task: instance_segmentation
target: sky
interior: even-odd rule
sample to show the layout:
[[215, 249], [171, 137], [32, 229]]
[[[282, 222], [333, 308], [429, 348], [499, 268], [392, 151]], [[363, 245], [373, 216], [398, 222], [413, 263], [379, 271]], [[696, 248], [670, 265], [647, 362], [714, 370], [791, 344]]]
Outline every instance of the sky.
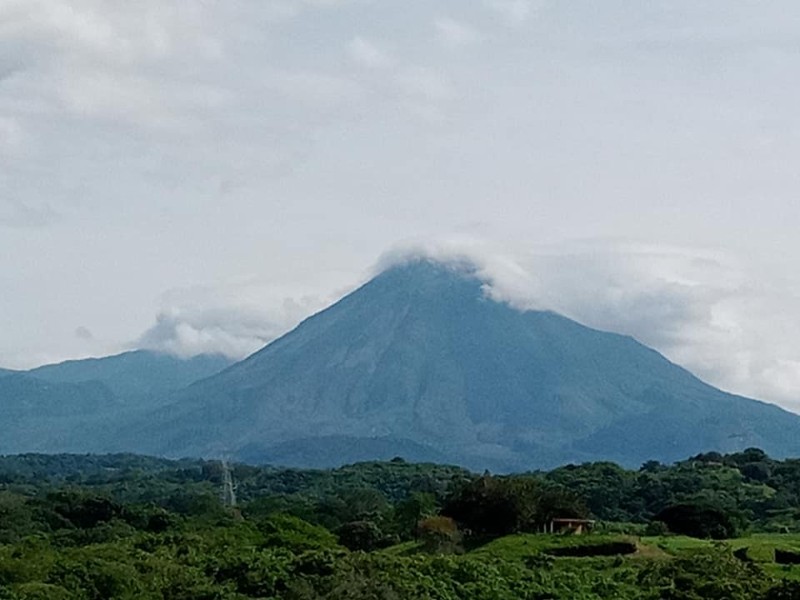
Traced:
[[144, 347], [186, 355], [215, 351], [243, 357], [363, 282], [381, 266], [407, 253], [468, 257], [478, 265], [490, 295], [520, 307], [557, 310], [588, 325], [633, 335], [717, 386], [800, 411], [800, 168], [800, 4], [793, 0], [753, 1], [515, 0], [0, 0], [0, 366], [17, 368]]

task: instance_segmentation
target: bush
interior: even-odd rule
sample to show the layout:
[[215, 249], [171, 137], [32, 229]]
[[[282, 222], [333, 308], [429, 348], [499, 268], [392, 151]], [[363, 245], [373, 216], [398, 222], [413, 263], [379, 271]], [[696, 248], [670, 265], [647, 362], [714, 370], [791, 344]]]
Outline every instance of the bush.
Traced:
[[70, 600], [72, 597], [67, 590], [59, 586], [42, 583], [27, 583], [5, 589], [0, 588], [0, 600]]
[[449, 517], [439, 516], [435, 516], [421, 520], [417, 527], [417, 537], [422, 542], [425, 549], [430, 552], [445, 553], [452, 553], [462, 550], [461, 546], [462, 536], [455, 521]]
[[666, 524], [662, 521], [657, 520], [653, 520], [647, 524], [644, 533], [645, 536], [649, 536], [653, 537], [658, 536], [664, 536], [668, 534], [669, 530]]
[[391, 541], [386, 538], [377, 524], [371, 521], [355, 521], [342, 525], [337, 531], [338, 537], [341, 544], [350, 550], [357, 551], [372, 551], [390, 545]]
[[685, 503], [671, 506], [665, 509], [655, 516], [655, 520], [665, 523], [670, 532], [687, 536], [705, 539], [729, 539], [737, 536], [737, 527], [730, 515], [721, 509], [712, 505], [695, 503]]
[[335, 536], [327, 530], [319, 526], [313, 525], [291, 515], [277, 514], [260, 522], [257, 527], [264, 536], [264, 546], [285, 548], [299, 553], [309, 550], [332, 548], [337, 547], [337, 541]]
[[[679, 557], [668, 561], [653, 561], [642, 570], [638, 578], [638, 585], [641, 590], [659, 591], [658, 600], [753, 600], [762, 598], [770, 584], [770, 579], [756, 564], [738, 560], [728, 551], [715, 549], [706, 551], [695, 552], [690, 556]], [[643, 596], [649, 598], [654, 596]]]
[[498, 537], [514, 533], [538, 531], [554, 517], [580, 518], [585, 517], [588, 511], [576, 495], [559, 486], [545, 485], [531, 477], [501, 477], [483, 476], [464, 485], [448, 498], [441, 514], [452, 518], [472, 533], [480, 537]]
[[800, 553], [788, 550], [782, 549], [775, 549], [775, 562], [779, 564], [787, 565], [791, 565], [800, 564]]
[[632, 542], [622, 541], [613, 541], [601, 543], [589, 543], [580, 545], [551, 548], [545, 551], [551, 556], [568, 557], [614, 556], [628, 555], [636, 552], [637, 548], [636, 544]]
[[769, 589], [767, 593], [764, 597], [764, 600], [797, 600], [800, 596], [800, 581], [784, 581], [779, 584]]

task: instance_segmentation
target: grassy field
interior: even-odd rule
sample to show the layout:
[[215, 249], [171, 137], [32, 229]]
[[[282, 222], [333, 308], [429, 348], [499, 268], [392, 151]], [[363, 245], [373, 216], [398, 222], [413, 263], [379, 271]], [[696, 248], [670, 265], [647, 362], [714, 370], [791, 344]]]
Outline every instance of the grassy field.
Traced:
[[[599, 567], [619, 561], [618, 556], [624, 556], [623, 560], [664, 560], [717, 546], [726, 547], [733, 551], [746, 548], [746, 558], [759, 564], [769, 572], [778, 577], [800, 580], [800, 565], [780, 565], [775, 562], [775, 549], [782, 549], [800, 553], [800, 534], [754, 534], [744, 537], [722, 541], [703, 540], [684, 536], [643, 537], [617, 534], [593, 534], [582, 536], [573, 536], [534, 534], [517, 534], [503, 537], [475, 547], [467, 552], [470, 556], [525, 562], [544, 555], [559, 561], [593, 561]], [[382, 552], [397, 555], [412, 555], [422, 551], [422, 545], [416, 542], [406, 542], [386, 549]], [[570, 556], [572, 550], [580, 550], [584, 556]], [[618, 548], [624, 550], [616, 555], [613, 550]]]
[[748, 548], [747, 557], [757, 562], [773, 562], [775, 549], [784, 549], [800, 553], [800, 534], [753, 534], [748, 536], [720, 542], [701, 540], [684, 536], [644, 537], [640, 538], [642, 543], [656, 546], [667, 552], [672, 554], [710, 547], [716, 544], [726, 545], [735, 550], [742, 548]]
[[497, 556], [510, 560], [521, 560], [536, 554], [546, 554], [553, 551], [570, 548], [602, 548], [610, 544], [628, 543], [637, 544], [636, 537], [612, 534], [595, 534], [583, 536], [571, 536], [536, 534], [519, 534], [502, 537], [480, 546], [469, 552], [475, 556]]
[[[507, 560], [524, 561], [536, 555], [548, 555], [561, 548], [592, 547], [602, 548], [614, 543], [625, 542], [635, 544], [635, 551], [624, 555], [626, 560], [667, 560], [671, 557], [684, 555], [718, 545], [735, 551], [745, 547], [747, 558], [759, 564], [773, 575], [784, 578], [800, 580], [800, 565], [782, 565], [775, 563], [775, 550], [780, 549], [800, 552], [800, 534], [757, 534], [725, 541], [704, 540], [683, 536], [643, 537], [608, 534], [596, 534], [584, 536], [570, 536], [521, 534], [500, 538], [478, 547], [469, 553], [474, 556], [499, 557]], [[554, 556], [554, 560], [585, 560], [594, 559], [606, 563], [608, 556], [592, 556], [588, 550], [586, 557]], [[412, 549], [407, 546], [403, 549], [407, 552]]]
[[776, 576], [789, 579], [800, 580], [800, 565], [783, 565], [775, 563], [775, 550], [785, 550], [800, 553], [800, 534], [753, 534], [748, 536], [720, 542], [701, 540], [683, 536], [676, 536], [641, 538], [643, 544], [656, 547], [671, 555], [676, 555], [710, 547], [716, 544], [730, 547], [733, 551], [746, 548], [746, 557], [759, 564], [769, 572]]

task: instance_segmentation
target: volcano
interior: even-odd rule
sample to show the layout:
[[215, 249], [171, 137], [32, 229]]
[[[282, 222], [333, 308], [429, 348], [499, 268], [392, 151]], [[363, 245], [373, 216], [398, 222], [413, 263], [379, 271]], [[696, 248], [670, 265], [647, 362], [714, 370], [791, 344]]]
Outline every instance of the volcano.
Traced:
[[410, 460], [446, 461], [478, 469], [517, 471], [591, 460], [613, 460], [625, 465], [637, 465], [647, 460], [674, 461], [706, 450], [733, 451], [756, 446], [775, 456], [800, 455], [800, 417], [769, 404], [725, 393], [709, 385], [631, 337], [589, 328], [558, 314], [545, 311], [522, 311], [488, 297], [473, 268], [417, 259], [386, 270], [350, 294], [244, 360], [179, 392], [170, 405], [115, 437], [125, 448], [171, 456], [229, 456], [247, 461], [302, 466], [330, 466], [359, 460], [392, 458], [395, 454]]

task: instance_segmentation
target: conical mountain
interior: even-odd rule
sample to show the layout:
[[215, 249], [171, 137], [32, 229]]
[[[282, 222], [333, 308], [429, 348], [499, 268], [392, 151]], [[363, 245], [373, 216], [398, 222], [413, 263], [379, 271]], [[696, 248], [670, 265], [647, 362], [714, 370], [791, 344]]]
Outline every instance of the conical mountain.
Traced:
[[591, 329], [552, 312], [520, 311], [485, 296], [482, 282], [467, 269], [420, 259], [388, 270], [247, 359], [182, 391], [173, 404], [127, 435], [149, 451], [172, 455], [233, 455], [246, 460], [302, 465], [330, 465], [359, 459], [386, 458], [398, 454], [414, 460], [447, 460], [475, 468], [514, 470], [544, 467], [570, 461], [610, 459], [631, 465], [650, 459], [675, 460], [698, 452], [759, 446], [775, 455], [800, 454], [800, 417], [777, 407], [721, 392], [629, 337]]

